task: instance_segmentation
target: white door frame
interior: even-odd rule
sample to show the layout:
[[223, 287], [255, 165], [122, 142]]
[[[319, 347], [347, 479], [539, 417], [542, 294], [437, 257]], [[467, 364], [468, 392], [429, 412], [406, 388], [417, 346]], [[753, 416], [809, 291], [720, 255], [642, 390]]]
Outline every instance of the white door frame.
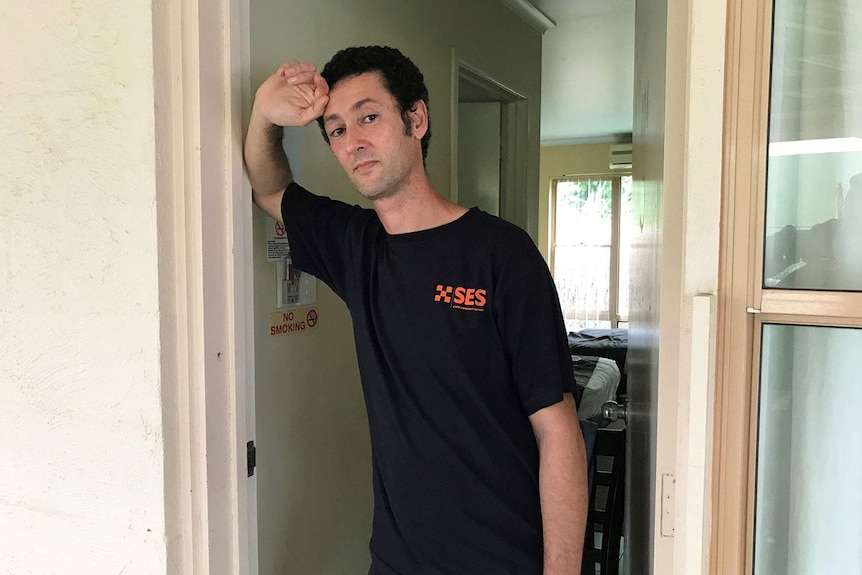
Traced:
[[538, 222], [530, 223], [534, 211], [522, 192], [527, 186], [527, 168], [528, 156], [526, 142], [529, 128], [528, 99], [524, 96], [462, 58], [457, 49], [453, 47], [451, 65], [452, 91], [450, 104], [452, 123], [450, 127], [451, 139], [450, 161], [451, 171], [450, 181], [451, 199], [458, 202], [458, 145], [459, 107], [460, 101], [459, 86], [462, 79], [477, 85], [486, 92], [495, 96], [494, 100], [501, 103], [501, 148], [499, 216], [526, 229], [535, 231]]
[[[249, 0], [154, 0], [153, 11], [157, 194], [161, 328], [161, 370], [165, 456], [165, 500], [168, 572], [185, 575], [222, 574], [257, 575], [256, 497], [255, 482], [246, 477], [245, 445], [253, 430], [254, 357], [250, 187], [242, 163], [243, 120], [250, 108]], [[713, 108], [711, 99], [692, 89], [687, 112]], [[710, 0], [715, 15], [696, 11], [696, 24], [701, 25], [720, 14], [725, 0]], [[695, 155], [686, 168], [699, 174], [704, 161]], [[677, 513], [699, 501], [677, 500]], [[709, 29], [723, 43], [723, 27], [717, 24]], [[689, 64], [685, 76], [691, 75], [694, 66]], [[722, 72], [710, 71], [710, 78]]]
[[243, 171], [242, 153], [243, 119], [249, 96], [249, 0], [155, 0], [153, 7], [153, 28], [160, 292], [165, 484], [165, 501], [168, 573], [184, 574], [253, 574], [257, 573], [255, 484], [246, 478], [247, 394], [253, 385], [253, 321], [250, 187]]

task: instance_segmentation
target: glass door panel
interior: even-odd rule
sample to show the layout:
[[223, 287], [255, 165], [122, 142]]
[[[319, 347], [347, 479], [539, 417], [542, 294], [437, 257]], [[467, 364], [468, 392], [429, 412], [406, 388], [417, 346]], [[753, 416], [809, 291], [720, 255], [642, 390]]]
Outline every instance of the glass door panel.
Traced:
[[862, 3], [827, 0], [775, 0], [774, 11], [763, 287], [769, 288], [862, 291]]
[[862, 573], [862, 451], [862, 419], [856, 410], [862, 402], [862, 371], [858, 362], [862, 347], [862, 329], [764, 324], [762, 337], [755, 503], [754, 554], [754, 575], [798, 575], [820, 573]]

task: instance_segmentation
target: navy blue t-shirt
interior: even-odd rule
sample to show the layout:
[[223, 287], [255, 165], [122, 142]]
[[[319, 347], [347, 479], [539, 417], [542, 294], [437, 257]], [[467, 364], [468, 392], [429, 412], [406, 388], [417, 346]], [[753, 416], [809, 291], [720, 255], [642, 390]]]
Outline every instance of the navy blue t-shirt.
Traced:
[[371, 545], [372, 575], [541, 575], [543, 558], [538, 449], [528, 415], [560, 401], [575, 381], [556, 289], [544, 260], [524, 230], [475, 208], [449, 224], [428, 230], [396, 235], [388, 235], [374, 211], [317, 196], [292, 183], [285, 192], [282, 207], [294, 266], [323, 280], [346, 302], [351, 314], [372, 445], [374, 510]]

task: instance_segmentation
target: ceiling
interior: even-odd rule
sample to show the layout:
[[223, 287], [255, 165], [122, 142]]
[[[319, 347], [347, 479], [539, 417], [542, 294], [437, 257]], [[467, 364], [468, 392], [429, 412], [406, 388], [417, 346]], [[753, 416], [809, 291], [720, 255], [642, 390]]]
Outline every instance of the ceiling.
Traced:
[[634, 55], [634, 0], [529, 0], [534, 6], [557, 25], [544, 33], [543, 39], [541, 145], [558, 145], [606, 141], [630, 141], [633, 115]]

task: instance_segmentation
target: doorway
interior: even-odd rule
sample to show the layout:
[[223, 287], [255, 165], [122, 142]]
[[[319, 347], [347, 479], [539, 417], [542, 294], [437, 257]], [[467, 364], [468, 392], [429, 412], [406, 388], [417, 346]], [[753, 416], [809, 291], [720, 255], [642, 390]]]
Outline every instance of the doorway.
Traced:
[[475, 205], [488, 212], [529, 230], [529, 208], [524, 192], [528, 185], [529, 166], [526, 141], [529, 133], [529, 117], [531, 105], [525, 96], [460, 58], [457, 50], [452, 51], [452, 66], [455, 88], [453, 92], [453, 111], [451, 196], [454, 201], [466, 207]]
[[465, 207], [477, 206], [486, 212], [517, 223], [526, 215], [516, 213], [514, 208], [519, 202], [516, 184], [525, 167], [525, 158], [518, 152], [527, 148], [517, 140], [525, 131], [523, 124], [526, 118], [523, 113], [526, 98], [456, 57], [453, 64], [457, 72], [456, 113], [453, 160], [452, 199]]
[[[275, 44], [272, 48], [272, 55], [255, 57], [253, 48], [251, 66], [253, 78], [251, 84], [257, 85], [265, 71], [273, 69], [278, 63], [282, 54], [290, 52], [289, 48], [295, 48], [296, 44], [290, 44], [290, 39], [300, 36], [304, 32], [299, 28], [307, 26], [307, 22], [314, 21], [314, 6], [299, 6], [294, 8], [298, 13], [294, 14], [295, 18], [286, 24], [290, 28], [289, 33], [285, 33], [283, 17], [263, 18], [263, 25], [272, 27], [260, 36], [256, 35], [250, 40], [253, 45], [265, 38]], [[305, 155], [305, 163], [309, 171], [305, 181], [318, 188], [335, 189], [344, 183], [335, 170], [330, 170], [328, 161], [324, 159], [322, 153], [310, 152], [312, 138], [316, 137], [309, 132], [300, 136], [289, 136], [294, 139], [294, 145], [300, 145]], [[333, 341], [342, 341], [349, 340], [349, 330], [342, 329], [349, 324], [349, 319], [343, 309], [339, 308], [335, 303], [332, 308], [321, 313], [321, 328], [332, 319], [333, 330], [327, 333], [335, 335], [335, 339], [323, 338], [318, 345], [322, 348], [331, 345]], [[376, 41], [385, 41], [393, 43], [404, 42], [407, 35], [414, 33], [418, 35], [422, 32], [421, 27], [417, 27], [403, 12], [407, 8], [400, 3], [394, 3], [391, 16], [402, 24], [397, 33], [386, 34], [377, 29]], [[525, 214], [535, 211], [535, 207], [528, 205], [529, 194], [520, 194], [510, 198], [503, 192], [500, 197], [500, 212], [505, 218], [508, 213], [513, 217], [506, 217], [518, 223], [523, 222], [526, 218]], [[324, 61], [331, 52], [331, 47], [327, 45], [319, 46], [310, 41], [305, 47], [310, 59], [317, 61]], [[523, 153], [527, 158], [526, 167], [520, 175], [517, 167], [513, 167], [514, 181], [523, 183], [525, 189], [536, 186], [533, 184], [528, 185], [528, 175], [532, 171], [528, 164], [536, 159], [531, 160], [528, 153], [519, 149], [519, 153]], [[653, 333], [650, 328], [654, 328], [657, 324], [657, 320], [654, 324], [643, 323], [647, 351], [655, 349], [656, 340], [652, 337]], [[637, 295], [642, 298], [636, 304], [646, 306], [658, 300], [659, 296], [654, 289]], [[342, 43], [362, 43], [363, 37], [357, 37], [354, 30], [346, 30], [344, 36], [337, 35]], [[336, 381], [339, 389], [347, 389], [350, 377], [345, 377], [339, 373], [333, 373], [331, 381]], [[534, 106], [535, 94], [525, 92], [525, 99], [521, 104], [526, 107]], [[643, 367], [648, 370], [657, 359], [646, 352]], [[355, 405], [343, 405], [343, 412], [351, 417], [356, 417]], [[650, 138], [650, 148], [655, 149], [661, 137], [657, 139], [653, 138], [654, 134], [648, 131], [646, 135]], [[309, 386], [309, 381], [300, 381], [307, 375], [290, 373], [291, 377], [298, 377], [297, 384]], [[431, 63], [432, 67], [439, 65], [439, 55], [424, 56]], [[323, 559], [330, 562], [331, 568], [336, 560], [349, 561], [349, 558], [329, 556]], [[674, 449], [669, 458], [666, 453], [658, 460], [666, 465], [668, 461], [673, 461]], [[261, 451], [259, 455], [260, 466], [267, 464], [267, 454]], [[313, 385], [319, 382], [318, 378], [322, 373], [310, 371], [308, 377], [315, 379]], [[527, 131], [534, 130], [536, 126], [531, 126], [527, 123], [516, 123], [517, 126], [525, 126], [521, 129]], [[286, 373], [275, 368], [272, 372], [273, 376], [283, 377]], [[505, 187], [507, 170], [503, 170], [501, 177], [501, 187]], [[480, 44], [489, 42], [488, 38], [481, 38], [477, 32], [476, 42]], [[650, 154], [652, 161], [657, 161], [661, 166], [663, 157]], [[659, 34], [655, 43], [664, 46], [664, 35]], [[494, 56], [483, 56], [483, 63], [494, 62]], [[431, 162], [438, 168], [442, 165], [439, 158], [432, 158]], [[471, 40], [463, 36], [458, 37], [459, 42], [469, 44]], [[286, 346], [291, 352], [301, 356], [302, 352], [295, 349], [291, 346]], [[262, 538], [273, 536], [270, 532], [260, 532], [258, 536]], [[453, 13], [457, 13], [458, 5], [454, 3], [449, 7]], [[302, 549], [289, 549], [288, 555], [297, 552], [302, 552]], [[650, 506], [654, 502], [654, 498], [644, 497]], [[355, 9], [347, 4], [344, 9], [347, 13]], [[270, 450], [269, 456], [279, 456], [278, 451]], [[502, 66], [493, 72], [498, 75], [503, 73]], [[507, 20], [501, 17], [499, 22], [495, 20], [493, 24], [501, 24]], [[675, 396], [666, 404], [675, 406]], [[265, 338], [266, 336], [257, 331], [257, 338]], [[302, 430], [298, 429], [295, 437], [301, 437]], [[288, 470], [294, 469], [300, 472], [298, 468], [287, 465]], [[452, 22], [446, 21], [439, 25], [452, 25]], [[505, 140], [505, 135], [501, 128], [501, 140]], [[334, 354], [330, 354], [323, 359], [328, 360], [332, 358]], [[493, 33], [499, 37], [500, 32], [497, 28]], [[430, 13], [423, 13], [422, 17], [430, 17]], [[443, 174], [448, 174], [450, 170], [441, 170]], [[321, 301], [329, 295], [321, 294]], [[530, 115], [534, 116], [535, 109], [531, 109]], [[661, 170], [658, 170], [660, 180], [662, 176]], [[680, 80], [679, 76], [674, 76], [675, 80]], [[651, 94], [655, 103], [655, 93]], [[325, 368], [330, 367], [325, 364], [320, 364]], [[663, 90], [658, 93], [664, 97]], [[526, 142], [527, 137], [519, 141]], [[437, 68], [437, 76], [441, 70]], [[520, 109], [516, 105], [516, 113]], [[651, 178], [656, 175], [652, 171]], [[672, 418], [675, 422], [675, 412]], [[648, 405], [645, 413], [649, 412]], [[683, 77], [687, 70], [683, 70]], [[649, 300], [649, 296], [656, 299]], [[498, 17], [492, 14], [491, 18]], [[472, 48], [473, 51], [481, 48]], [[663, 127], [660, 134], [664, 133]], [[304, 23], [301, 27], [298, 23]], [[658, 202], [661, 203], [661, 195]], [[667, 467], [673, 468], [673, 464]], [[654, 471], [655, 467], [649, 468]]]

